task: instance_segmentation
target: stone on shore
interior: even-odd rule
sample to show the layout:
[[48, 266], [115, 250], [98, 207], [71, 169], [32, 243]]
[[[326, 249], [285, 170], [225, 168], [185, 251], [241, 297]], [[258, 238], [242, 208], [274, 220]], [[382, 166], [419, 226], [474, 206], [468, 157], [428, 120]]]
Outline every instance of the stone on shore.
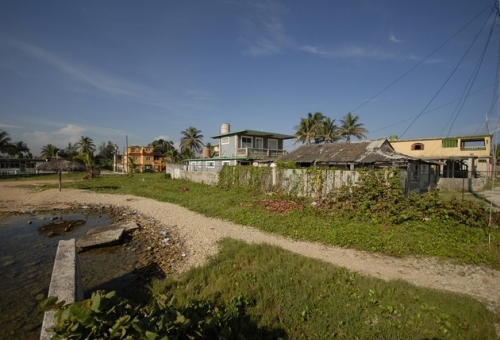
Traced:
[[87, 233], [88, 236], [95, 234], [101, 233], [105, 231], [111, 230], [122, 229], [126, 232], [129, 233], [140, 228], [140, 227], [136, 222], [132, 221], [128, 222], [125, 222], [121, 224], [116, 224], [90, 229]]
[[80, 252], [81, 251], [93, 248], [109, 246], [120, 244], [122, 240], [125, 229], [121, 228], [113, 228], [111, 229], [105, 230], [81, 237], [76, 243], [76, 246]]

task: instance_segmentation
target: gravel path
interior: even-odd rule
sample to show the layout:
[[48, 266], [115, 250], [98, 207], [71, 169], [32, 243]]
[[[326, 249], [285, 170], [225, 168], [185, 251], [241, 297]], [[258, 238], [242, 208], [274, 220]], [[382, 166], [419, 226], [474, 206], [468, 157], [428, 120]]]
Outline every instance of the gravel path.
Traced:
[[[206, 217], [170, 203], [164, 203], [149, 199], [126, 195], [100, 194], [88, 191], [64, 189], [60, 192], [56, 189], [38, 191], [36, 182], [28, 182], [0, 181], [0, 212], [41, 210], [71, 204], [101, 204], [114, 205], [136, 211], [152, 218], [176, 231], [183, 241], [186, 256], [180, 270], [182, 271], [195, 266], [203, 265], [209, 256], [216, 254], [218, 250], [217, 241], [226, 237], [242, 240], [251, 243], [268, 243], [308, 257], [314, 258], [367, 275], [387, 280], [400, 279], [421, 286], [469, 295], [486, 303], [492, 309], [500, 313], [500, 271], [469, 265], [458, 265], [430, 258], [395, 258], [383, 255], [307, 242], [295, 241], [247, 227], [218, 219]], [[33, 187], [26, 188], [27, 184]]]

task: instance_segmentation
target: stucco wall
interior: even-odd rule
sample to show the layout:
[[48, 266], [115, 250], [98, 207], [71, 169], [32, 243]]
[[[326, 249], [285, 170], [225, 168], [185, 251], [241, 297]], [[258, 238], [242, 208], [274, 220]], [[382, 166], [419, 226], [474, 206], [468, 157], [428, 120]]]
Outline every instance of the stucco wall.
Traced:
[[437, 188], [441, 190], [450, 191], [461, 191], [463, 190], [473, 192], [479, 191], [483, 189], [487, 182], [487, 178], [440, 178], [438, 181]]

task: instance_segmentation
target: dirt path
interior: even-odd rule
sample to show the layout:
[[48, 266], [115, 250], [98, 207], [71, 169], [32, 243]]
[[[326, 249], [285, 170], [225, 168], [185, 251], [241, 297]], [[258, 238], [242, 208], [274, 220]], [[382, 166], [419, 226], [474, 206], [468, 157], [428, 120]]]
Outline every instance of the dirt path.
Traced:
[[237, 239], [252, 243], [268, 243], [308, 257], [314, 258], [367, 275], [387, 280], [403, 280], [419, 286], [431, 288], [468, 295], [483, 301], [492, 309], [500, 313], [500, 271], [469, 265], [458, 265], [429, 258], [399, 258], [313, 243], [295, 241], [244, 226], [221, 220], [203, 216], [176, 205], [127, 195], [100, 194], [88, 191], [64, 189], [60, 192], [56, 189], [45, 190], [41, 191], [37, 189], [37, 182], [11, 182], [1, 181], [0, 186], [0, 212], [12, 211], [27, 212], [46, 208], [61, 207], [67, 204], [102, 204], [119, 206], [150, 216], [162, 224], [174, 228], [183, 240], [187, 255], [180, 270], [185, 270], [193, 266], [203, 265], [208, 257], [217, 253], [217, 241], [225, 237]]

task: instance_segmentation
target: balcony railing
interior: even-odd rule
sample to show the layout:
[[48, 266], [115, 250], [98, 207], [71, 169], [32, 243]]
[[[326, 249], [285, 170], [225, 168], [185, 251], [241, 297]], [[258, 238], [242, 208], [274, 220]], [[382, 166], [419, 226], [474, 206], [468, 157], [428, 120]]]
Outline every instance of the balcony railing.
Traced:
[[257, 158], [274, 157], [278, 157], [286, 154], [287, 152], [286, 150], [272, 149], [250, 148], [240, 148], [236, 149], [236, 157], [244, 157]]
[[462, 146], [461, 149], [461, 151], [481, 151], [486, 150], [486, 147], [484, 146]]

